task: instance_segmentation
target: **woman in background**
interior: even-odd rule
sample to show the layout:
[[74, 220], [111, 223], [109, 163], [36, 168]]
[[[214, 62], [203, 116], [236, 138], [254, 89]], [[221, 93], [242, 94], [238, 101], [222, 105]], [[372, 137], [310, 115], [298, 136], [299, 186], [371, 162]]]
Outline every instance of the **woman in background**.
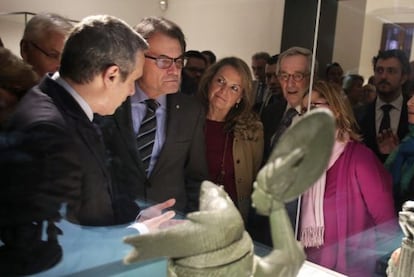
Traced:
[[222, 185], [240, 211], [243, 218], [246, 222], [251, 201], [252, 184], [261, 165], [263, 152], [263, 127], [256, 114], [252, 112], [253, 99], [252, 90], [252, 76], [248, 65], [241, 59], [234, 57], [229, 57], [220, 60], [208, 68], [200, 82], [199, 89], [199, 96], [207, 111], [205, 129], [207, 158], [210, 178], [213, 182]]
[[[310, 104], [310, 108], [321, 107], [329, 109], [333, 114], [336, 120], [336, 139], [327, 170], [315, 184], [303, 195], [300, 219], [300, 239], [305, 248], [308, 260], [349, 276], [370, 276], [374, 274], [376, 261], [383, 253], [379, 254], [376, 248], [381, 245], [381, 236], [394, 237], [398, 226], [396, 222], [393, 205], [391, 176], [380, 162], [373, 152], [362, 144], [358, 135], [356, 122], [349, 104], [339, 92], [337, 86], [323, 81], [317, 81], [313, 87]], [[306, 95], [301, 106], [306, 111], [310, 95]]]
[[414, 200], [414, 96], [411, 96], [407, 104], [409, 128], [409, 132], [401, 142], [395, 141], [394, 136], [385, 134], [380, 138], [379, 147], [381, 152], [387, 152], [383, 149], [391, 149], [395, 148], [388, 157], [385, 163], [385, 167], [391, 172], [393, 180], [393, 189], [396, 213], [402, 210], [403, 203], [408, 200]]

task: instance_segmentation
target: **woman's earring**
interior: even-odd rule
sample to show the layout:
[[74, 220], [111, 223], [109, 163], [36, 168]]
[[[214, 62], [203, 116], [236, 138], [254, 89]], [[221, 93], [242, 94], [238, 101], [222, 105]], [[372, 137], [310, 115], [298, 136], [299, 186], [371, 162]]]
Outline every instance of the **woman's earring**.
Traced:
[[239, 105], [239, 102], [236, 102], [235, 108], [238, 109]]

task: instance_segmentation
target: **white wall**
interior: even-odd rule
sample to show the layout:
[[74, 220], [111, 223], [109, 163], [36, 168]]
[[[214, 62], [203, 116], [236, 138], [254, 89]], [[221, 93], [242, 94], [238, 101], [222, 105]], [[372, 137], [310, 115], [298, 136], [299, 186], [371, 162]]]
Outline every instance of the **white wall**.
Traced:
[[210, 49], [214, 51], [219, 58], [226, 56], [235, 55], [241, 57], [250, 65], [250, 59], [252, 54], [259, 51], [266, 51], [272, 54], [279, 54], [283, 19], [284, 0], [182, 0], [171, 1], [166, 16], [179, 24], [187, 35], [188, 49], [194, 49], [201, 50]]
[[[361, 52], [360, 75], [369, 76], [373, 74], [371, 61], [372, 57], [376, 55], [380, 46], [381, 41], [382, 27], [383, 23], [388, 23], [392, 22], [401, 23], [407, 23], [409, 22], [414, 23], [414, 0], [372, 0], [367, 2], [364, 34], [364, 38]], [[411, 55], [409, 59], [414, 61], [414, 47], [412, 47]]]
[[[35, 13], [46, 10], [64, 15], [72, 19], [78, 20], [87, 15], [104, 13], [114, 15], [123, 19], [131, 25], [135, 25], [142, 17], [152, 15], [162, 15], [178, 23], [182, 28], [187, 37], [188, 49], [213, 50], [219, 58], [231, 55], [242, 57], [249, 65], [251, 56], [254, 52], [263, 50], [274, 54], [279, 52], [280, 48], [283, 17], [283, 11], [285, 0], [169, 0], [168, 10], [164, 12], [159, 8], [158, 0], [74, 0], [70, 1], [54, 0], [1, 0], [0, 12], [7, 12], [26, 11]], [[372, 74], [371, 59], [379, 49], [383, 22], [414, 22], [414, 0], [347, 0], [338, 2], [338, 17], [334, 49], [333, 60], [342, 64], [346, 72], [358, 73], [367, 78]], [[0, 36], [7, 47], [19, 55], [19, 43], [24, 27], [22, 16], [0, 16]], [[414, 61], [414, 44], [410, 59]]]
[[352, 73], [358, 73], [358, 70], [360, 62], [360, 50], [362, 46], [363, 32], [365, 13], [366, 0], [351, 0], [349, 1], [342, 1], [338, 2], [338, 10], [335, 35], [333, 58], [333, 61], [338, 62], [343, 68], [345, 74]]
[[[164, 12], [159, 8], [158, 0], [76, 0], [68, 1], [30, 0], [1, 0], [1, 12], [8, 12], [25, 11], [37, 13], [43, 11], [56, 12], [77, 21], [87, 15], [104, 13], [120, 17], [132, 26], [145, 16], [154, 15], [162, 15], [174, 21], [180, 25], [186, 35], [188, 45], [188, 49], [196, 49], [201, 50], [210, 49], [214, 51], [219, 58], [230, 55], [238, 56], [246, 61], [250, 66], [250, 57], [254, 52], [263, 50], [274, 54], [279, 53], [283, 18], [284, 0], [169, 0], [168, 10]], [[24, 28], [23, 16], [0, 16], [0, 34], [6, 46], [11, 49], [14, 53], [19, 54], [18, 44]]]

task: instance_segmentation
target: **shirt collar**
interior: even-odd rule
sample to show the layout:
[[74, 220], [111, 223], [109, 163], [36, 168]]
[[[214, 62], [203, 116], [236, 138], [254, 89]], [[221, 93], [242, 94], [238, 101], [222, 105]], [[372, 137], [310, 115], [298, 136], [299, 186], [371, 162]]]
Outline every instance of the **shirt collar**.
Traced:
[[87, 102], [61, 77], [60, 76], [59, 72], [58, 71], [53, 74], [52, 79], [57, 83], [63, 87], [75, 100], [79, 105], [81, 108], [85, 113], [90, 121], [94, 120], [93, 119], [93, 112], [91, 108]]
[[403, 103], [403, 97], [401, 93], [395, 100], [389, 103], [385, 102], [378, 97], [377, 96], [376, 106], [376, 110], [381, 110], [381, 107], [385, 104], [390, 104], [394, 107], [393, 108], [400, 111], [402, 107]]
[[[149, 99], [145, 92], [140, 88], [137, 82], [135, 82], [135, 94], [131, 96], [131, 101], [138, 103], [140, 103], [148, 99]], [[164, 94], [155, 99], [160, 105], [161, 108], [165, 108], [166, 106], [166, 95]]]

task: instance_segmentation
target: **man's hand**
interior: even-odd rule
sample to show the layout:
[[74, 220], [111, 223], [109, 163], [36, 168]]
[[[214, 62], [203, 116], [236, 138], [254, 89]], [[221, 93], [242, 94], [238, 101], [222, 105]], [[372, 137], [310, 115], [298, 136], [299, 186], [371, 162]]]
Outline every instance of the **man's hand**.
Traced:
[[389, 130], [384, 130], [382, 133], [378, 134], [377, 139], [378, 146], [380, 153], [385, 154], [389, 154], [397, 147], [399, 143], [399, 139], [397, 135], [393, 133], [391, 129], [387, 129]]
[[164, 209], [170, 208], [174, 206], [176, 201], [176, 200], [172, 198], [166, 201], [152, 206], [145, 209], [140, 212], [137, 218], [137, 222], [141, 222], [157, 217], [161, 215]]
[[175, 205], [176, 200], [172, 198], [168, 200], [159, 204], [154, 205], [148, 208], [141, 211], [137, 219], [137, 222], [144, 224], [150, 232], [159, 229], [174, 225], [183, 222], [182, 220], [172, 220], [176, 213], [173, 211], [168, 211], [164, 213], [162, 211]]

